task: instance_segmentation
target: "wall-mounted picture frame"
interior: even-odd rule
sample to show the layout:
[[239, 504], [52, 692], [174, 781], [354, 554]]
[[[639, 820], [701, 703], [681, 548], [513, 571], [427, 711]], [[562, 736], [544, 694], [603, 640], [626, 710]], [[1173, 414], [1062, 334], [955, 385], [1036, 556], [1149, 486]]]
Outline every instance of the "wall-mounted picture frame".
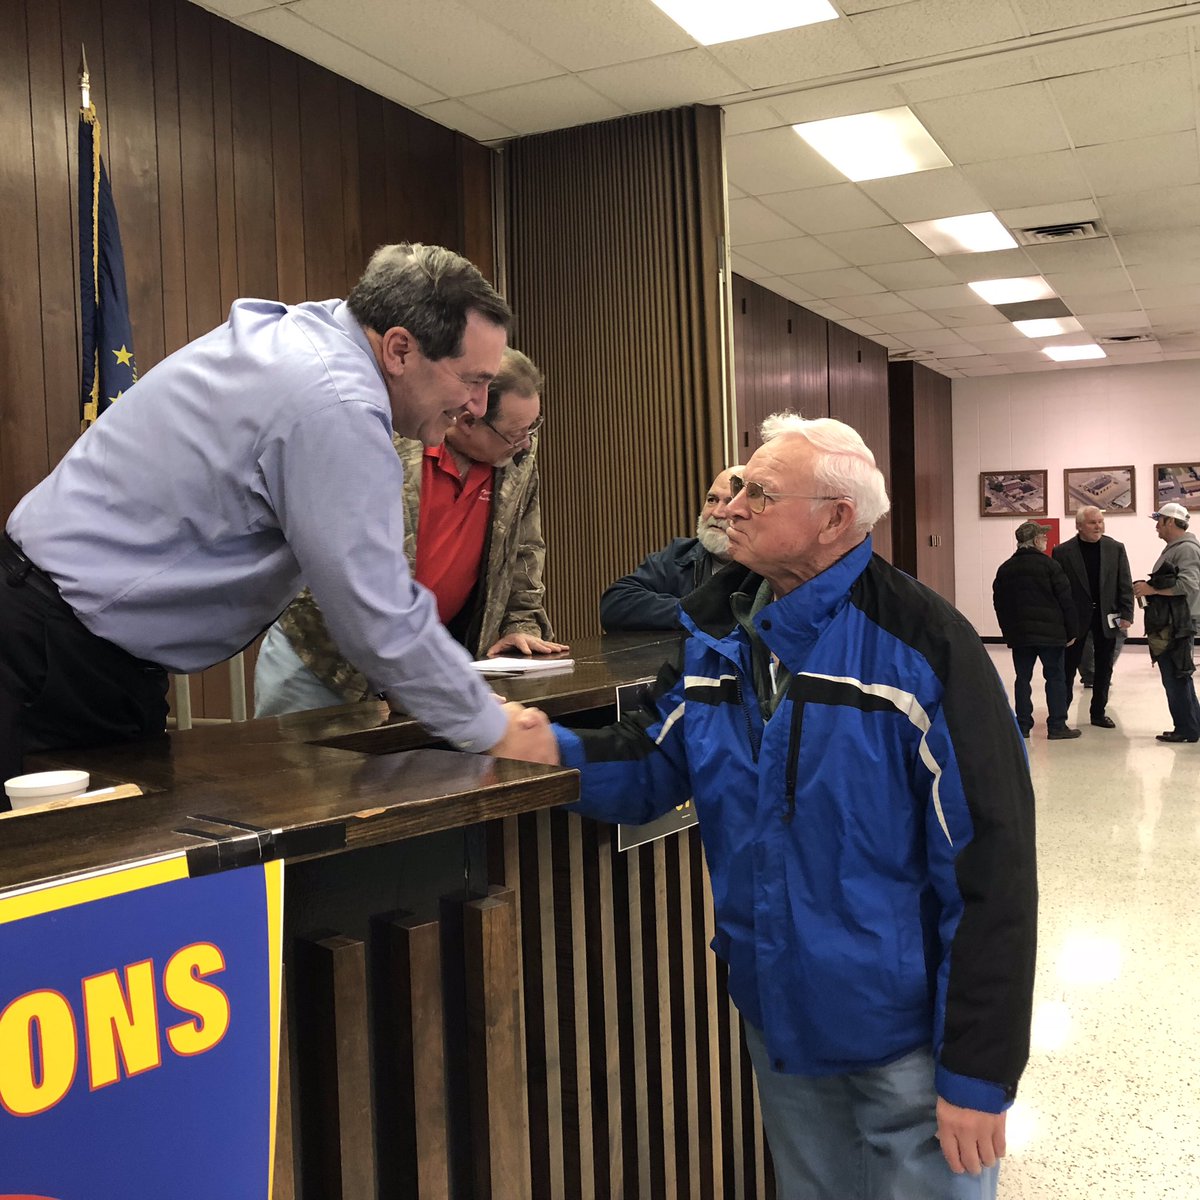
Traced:
[[1175, 502], [1183, 504], [1185, 508], [1195, 511], [1200, 509], [1200, 463], [1176, 463], [1174, 464], [1155, 464], [1154, 469], [1154, 493], [1153, 498], [1156, 511], [1161, 504]]
[[1064, 513], [1069, 516], [1074, 515], [1080, 507], [1093, 506], [1101, 508], [1106, 516], [1136, 513], [1135, 470], [1134, 466], [1071, 468], [1064, 470]]
[[1029, 470], [980, 472], [980, 514], [984, 517], [1016, 517], [1029, 518], [1047, 515], [1047, 469]]

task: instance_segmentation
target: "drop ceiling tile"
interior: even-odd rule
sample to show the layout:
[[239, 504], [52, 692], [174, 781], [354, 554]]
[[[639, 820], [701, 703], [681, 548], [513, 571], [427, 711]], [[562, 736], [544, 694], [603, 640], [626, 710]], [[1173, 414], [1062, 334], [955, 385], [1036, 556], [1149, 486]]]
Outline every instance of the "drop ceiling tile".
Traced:
[[801, 231], [776, 213], [768, 209], [756, 198], [731, 199], [728, 204], [729, 225], [732, 244], [739, 247], [756, 243], [798, 237]]
[[1046, 84], [1038, 82], [920, 103], [916, 108], [916, 114], [948, 156], [958, 165], [1001, 159], [1009, 159], [1067, 149], [1069, 145]]
[[1103, 197], [1100, 202], [1105, 226], [1112, 235], [1137, 234], [1145, 231], [1190, 229], [1195, 226], [1200, 209], [1200, 184], [1181, 187], [1120, 193]]
[[921, 260], [874, 266], [867, 272], [885, 287], [894, 290], [909, 288], [924, 288], [953, 284], [957, 278], [947, 267], [943, 260], [930, 257]]
[[899, 224], [893, 224], [888, 226], [837, 233], [823, 234], [819, 240], [852, 265], [869, 267], [874, 265], [910, 261], [929, 253], [921, 242]]
[[759, 281], [761, 285], [776, 293], [796, 303], [810, 308], [816, 299], [810, 293], [782, 278], [776, 276]]
[[1059, 224], [1078, 223], [1101, 220], [1100, 210], [1091, 198], [1059, 203], [997, 210], [997, 216], [1012, 230]]
[[906, 75], [900, 85], [907, 102], [913, 104], [955, 96], [968, 96], [982, 90], [997, 89], [1040, 80], [1043, 73], [1032, 52], [1027, 55], [1010, 54], [991, 60], [981, 59], [965, 67], [954, 64], [926, 68], [918, 73]]
[[[345, 43], [416, 78], [446, 97], [461, 97], [479, 91], [484, 81], [492, 90], [564, 74], [564, 68], [465, 6], [460, 0], [447, 0], [421, 8], [419, 20], [380, 20], [373, 0], [299, 0], [281, 12], [325, 29]], [[428, 96], [422, 102], [441, 97]]]
[[723, 110], [724, 114], [724, 132], [727, 137], [776, 127], [786, 123], [776, 109], [772, 101], [759, 99], [725, 105]]
[[988, 325], [958, 326], [956, 330], [960, 336], [973, 344], [987, 346], [990, 352], [992, 347], [1007, 345], [1019, 346], [1028, 342], [1027, 338], [1009, 322], [1001, 318], [999, 323]]
[[1126, 234], [1115, 239], [1117, 248], [1127, 266], [1157, 263], [1178, 263], [1185, 260], [1200, 261], [1200, 204], [1193, 210], [1191, 228]]
[[881, 62], [862, 43], [851, 23], [843, 20], [833, 20], [782, 31], [767, 36], [755, 37], [709, 46], [706, 51], [718, 62], [753, 89], [772, 87], [877, 67]]
[[850, 319], [850, 315], [835, 305], [825, 301], [817, 300], [808, 303], [805, 307], [810, 311], [831, 320], [838, 322]]
[[1078, 318], [1088, 332], [1100, 335], [1109, 335], [1138, 332], [1150, 328], [1150, 318], [1142, 310], [1129, 310], [1131, 311], [1088, 314], [1079, 315]]
[[819, 234], [887, 225], [891, 223], [891, 218], [868, 198], [856, 184], [845, 182], [828, 186], [771, 194], [764, 197], [763, 201], [767, 207], [810, 234]]
[[907, 348], [907, 343], [895, 336], [887, 333], [880, 333], [876, 339], [880, 344], [885, 346], [890, 350], [902, 350]]
[[917, 307], [927, 311], [940, 308], [955, 307], [985, 306], [985, 302], [965, 285], [958, 284], [948, 286], [917, 289], [906, 289], [899, 292], [902, 297]]
[[845, 177], [801, 140], [789, 127], [785, 127], [730, 137], [725, 140], [727, 173], [730, 180], [752, 195], [758, 196], [846, 182]]
[[1091, 202], [1091, 188], [1073, 152], [1065, 150], [1041, 154], [970, 164], [962, 169], [966, 177], [993, 210], [1006, 209], [1078, 201]]
[[847, 266], [846, 261], [812, 237], [794, 237], [786, 239], [739, 246], [740, 252], [752, 261], [770, 269], [772, 274], [788, 276], [810, 272], [828, 271]]
[[876, 203], [899, 222], [912, 222], [986, 211], [989, 207], [958, 168], [943, 168], [894, 177], [864, 182], [858, 185]]
[[834, 302], [845, 311], [855, 316], [874, 318], [878, 316], [900, 312], [915, 311], [912, 306], [898, 296], [885, 292], [863, 295], [836, 297]]
[[1025, 253], [1043, 275], [1099, 270], [1118, 267], [1121, 262], [1112, 238], [1105, 237], [1026, 247]]
[[993, 305], [997, 312], [1012, 322], [1032, 320], [1041, 320], [1072, 316], [1071, 311], [1062, 299], [1056, 297], [1037, 300]]
[[884, 291], [883, 287], [859, 269], [847, 269], [801, 274], [791, 277], [791, 281], [816, 296], [826, 299], [837, 296], [859, 295]]
[[773, 274], [770, 270], [740, 255], [735, 249], [730, 252], [730, 262], [731, 270], [742, 277], [759, 281]]
[[1095, 194], [1101, 196], [1127, 190], [1133, 181], [1142, 189], [1179, 187], [1200, 181], [1200, 158], [1195, 132], [1181, 132], [1154, 137], [1115, 142], [1085, 147], [1077, 151], [1081, 166], [1092, 185]]
[[271, 8], [245, 16], [239, 22], [243, 27], [322, 65], [397, 103], [417, 107], [443, 98], [443, 92], [403, 72], [396, 67], [304, 20], [287, 8]]
[[235, 20], [247, 14], [268, 8], [273, 4], [275, 0], [204, 0], [202, 7], [210, 11]]
[[734, 184], [727, 181], [726, 186], [727, 199], [733, 199], [745, 197], [746, 193], [741, 188]]
[[534, 50], [574, 72], [695, 47], [694, 39], [657, 7], [639, 0], [594, 0], [584, 9], [555, 0], [522, 0], [518, 3], [497, 4], [492, 0], [463, 0], [465, 6], [486, 20], [508, 31]]
[[1024, 29], [1008, 4], [986, 4], [979, 0], [964, 4], [959, 0], [913, 0], [903, 6], [866, 12], [851, 19], [854, 29], [865, 46], [876, 54], [880, 63], [894, 63], [983, 46], [1024, 36]]
[[[1105, 269], [1049, 273], [1045, 277], [1057, 295], [1066, 299], [1083, 295], [1098, 295], [1108, 293], [1118, 293], [1131, 287], [1126, 271], [1117, 267]], [[1120, 307], [1132, 307], [1126, 303]]]
[[1156, 308], [1193, 305], [1200, 305], [1200, 285], [1180, 285], [1176, 286], [1142, 288], [1138, 290], [1138, 297], [1143, 307], [1148, 311]]
[[941, 324], [949, 328], [956, 328], [960, 333], [963, 327], [973, 327], [990, 322], [1000, 325], [1009, 323], [1005, 316], [990, 306], [973, 305], [961, 308], [942, 308], [929, 310], [929, 314]]
[[839, 322], [843, 327], [865, 336], [882, 336], [882, 332], [869, 322], [865, 320], [855, 318], [851, 318]]
[[954, 331], [941, 328], [921, 331], [915, 331], [905, 336], [914, 348], [923, 349], [933, 349], [941, 353], [948, 353], [947, 347], [962, 350], [970, 345]]
[[953, 354], [939, 353], [939, 361], [945, 366], [956, 369], [973, 366], [992, 366], [997, 365], [996, 361], [989, 356], [975, 349], [974, 353], [968, 354]]
[[1200, 260], [1193, 259], [1168, 263], [1160, 262], [1130, 266], [1128, 272], [1132, 285], [1142, 294], [1148, 289], [1153, 289], [1200, 283]]
[[840, 0], [839, 7], [847, 16], [875, 10], [906, 4], [910, 0]]
[[1009, 374], [1013, 373], [1010, 367], [998, 364], [994, 366], [977, 367], [964, 367], [961, 372], [962, 376], [967, 377], [982, 377]]
[[1141, 14], [1149, 8], [1162, 9], [1180, 4], [1182, 0], [1157, 0], [1151, 5], [1145, 0], [1015, 0], [1016, 7], [1023, 17], [1031, 34], [1066, 29], [1121, 17]]
[[1185, 53], [1174, 57], [1124, 65], [1052, 80], [1049, 84], [1075, 146], [1085, 146], [1132, 138], [1153, 136], [1195, 128], [1196, 118], [1189, 59]]
[[923, 312], [913, 311], [907, 313], [883, 314], [873, 318], [873, 323], [885, 332], [903, 335], [942, 328], [934, 318]]
[[581, 82], [579, 76], [563, 75], [556, 78], [477, 94], [467, 97], [468, 104], [522, 134], [530, 134], [560, 127], [564, 116], [571, 125], [600, 121], [623, 115], [623, 109]]
[[1148, 309], [1146, 313], [1147, 318], [1154, 328], [1174, 333], [1183, 332], [1193, 332], [1200, 329], [1200, 313], [1193, 304], [1179, 306], [1161, 306]]
[[[1181, 52], [1184, 34], [1178, 25], [1171, 22], [1164, 24], [1111, 30], [1084, 37], [1074, 37], [1039, 47], [1035, 57], [1045, 78], [1068, 76], [1127, 64], [1170, 57]], [[1178, 0], [1165, 0], [1165, 4], [1153, 4], [1155, 8], [1176, 4]], [[1057, 7], [1059, 0], [1049, 0]]]
[[456, 99], [450, 99], [420, 106], [418, 111], [439, 124], [456, 130], [481, 142], [502, 140], [514, 136], [515, 130], [477, 111], [464, 102]]
[[773, 103], [786, 122], [794, 124], [903, 106], [907, 101], [895, 85], [875, 80], [866, 80], [804, 89], [774, 98]]
[[743, 83], [727, 72], [701, 48], [580, 72], [579, 79], [631, 112], [638, 112], [712, 100], [745, 91]]
[[1024, 277], [1040, 274], [1023, 249], [1022, 248], [983, 253], [948, 255], [941, 260], [956, 280], [963, 282]]
[[1085, 315], [1122, 312], [1140, 308], [1141, 302], [1138, 296], [1129, 286], [1124, 289], [1105, 293], [1091, 291], [1084, 289], [1069, 296], [1069, 307], [1074, 314], [1082, 319]]

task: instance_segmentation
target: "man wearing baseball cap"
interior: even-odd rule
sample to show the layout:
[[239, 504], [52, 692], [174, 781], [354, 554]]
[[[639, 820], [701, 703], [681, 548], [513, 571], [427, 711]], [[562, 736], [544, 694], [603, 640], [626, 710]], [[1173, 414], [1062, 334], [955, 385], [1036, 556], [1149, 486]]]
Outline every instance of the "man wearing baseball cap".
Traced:
[[[1156, 522], [1156, 534], [1166, 545], [1155, 564], [1149, 580], [1134, 582], [1134, 596], [1151, 601], [1146, 607], [1146, 630], [1152, 653], [1159, 668], [1174, 727], [1156, 736], [1158, 741], [1169, 743], [1200, 742], [1200, 706], [1194, 684], [1193, 640], [1200, 631], [1200, 543], [1189, 529], [1190, 513], [1183, 505], [1171, 501], [1150, 515]], [[1155, 631], [1163, 638], [1156, 645]], [[1169, 636], [1173, 625], [1175, 636]]]

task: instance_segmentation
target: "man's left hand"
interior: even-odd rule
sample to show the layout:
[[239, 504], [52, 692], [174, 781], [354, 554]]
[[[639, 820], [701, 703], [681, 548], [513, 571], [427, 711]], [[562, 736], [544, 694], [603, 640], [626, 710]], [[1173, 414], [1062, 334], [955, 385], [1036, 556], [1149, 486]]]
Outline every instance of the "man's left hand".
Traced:
[[1148, 582], [1140, 580], [1133, 583], [1133, 592], [1135, 596], [1144, 598], [1159, 594], [1159, 590], [1150, 586]]
[[947, 1163], [954, 1172], [978, 1175], [983, 1167], [992, 1167], [1005, 1153], [1005, 1113], [994, 1114], [957, 1106], [939, 1096], [936, 1107], [937, 1136]]
[[549, 641], [533, 635], [517, 633], [511, 633], [500, 638], [486, 653], [486, 657], [495, 657], [510, 650], [526, 655], [553, 654], [569, 650], [569, 645]]

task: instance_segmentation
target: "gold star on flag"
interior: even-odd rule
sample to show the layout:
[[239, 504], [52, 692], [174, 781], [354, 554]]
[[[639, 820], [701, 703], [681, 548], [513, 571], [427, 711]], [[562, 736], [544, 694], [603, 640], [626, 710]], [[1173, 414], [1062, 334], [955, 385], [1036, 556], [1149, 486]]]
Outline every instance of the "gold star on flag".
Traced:
[[132, 366], [133, 353], [127, 349], [124, 343], [121, 348], [113, 351], [119, 365]]
[[110, 403], [114, 403], [123, 397], [123, 389], [117, 392], [116, 396], [109, 398]]

